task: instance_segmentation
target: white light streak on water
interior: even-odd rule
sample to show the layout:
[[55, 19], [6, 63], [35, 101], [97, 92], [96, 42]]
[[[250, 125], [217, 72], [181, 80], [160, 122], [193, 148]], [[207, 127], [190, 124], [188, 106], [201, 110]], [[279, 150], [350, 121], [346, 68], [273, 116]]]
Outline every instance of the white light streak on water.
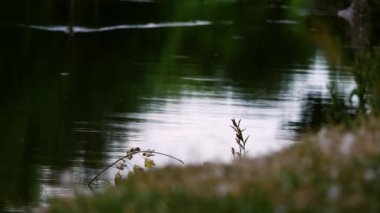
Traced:
[[57, 32], [62, 32], [67, 34], [86, 33], [91, 33], [111, 31], [119, 30], [134, 29], [142, 29], [165, 28], [186, 27], [190, 27], [203, 26], [212, 25], [212, 22], [208, 21], [196, 20], [198, 21], [180, 22], [157, 23], [140, 24], [132, 25], [121, 25], [109, 26], [97, 28], [84, 27], [78, 26], [52, 26], [30, 25], [17, 25], [20, 27], [24, 27], [39, 30]]

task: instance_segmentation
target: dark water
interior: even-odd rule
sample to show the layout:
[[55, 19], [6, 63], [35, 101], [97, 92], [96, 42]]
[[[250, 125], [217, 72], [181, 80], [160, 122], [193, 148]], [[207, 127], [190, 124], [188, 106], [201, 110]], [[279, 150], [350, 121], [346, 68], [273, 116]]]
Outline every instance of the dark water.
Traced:
[[[308, 124], [303, 123], [310, 114], [307, 107], [314, 104], [315, 100], [328, 98], [327, 84], [336, 82], [343, 93], [349, 93], [355, 86], [351, 71], [349, 25], [334, 14], [311, 12], [309, 4], [300, 5], [283, 1], [255, 1], [251, 3], [239, 3], [232, 1], [193, 1], [185, 3], [180, 2], [128, 1], [60, 1], [38, 2], [25, 0], [0, 2], [0, 209], [10, 211], [25, 210], [37, 205], [44, 205], [47, 199], [53, 196], [70, 196], [74, 189], [86, 190], [86, 183], [103, 167], [123, 154], [128, 147], [150, 148], [179, 157], [187, 164], [215, 161], [229, 162], [232, 158], [229, 147], [234, 146], [234, 135], [230, 125], [230, 118], [241, 118], [243, 126], [250, 137], [248, 148], [250, 156], [266, 154], [289, 145], [297, 135], [297, 127]], [[176, 163], [159, 157], [156, 164]], [[102, 179], [112, 176], [112, 171]]]

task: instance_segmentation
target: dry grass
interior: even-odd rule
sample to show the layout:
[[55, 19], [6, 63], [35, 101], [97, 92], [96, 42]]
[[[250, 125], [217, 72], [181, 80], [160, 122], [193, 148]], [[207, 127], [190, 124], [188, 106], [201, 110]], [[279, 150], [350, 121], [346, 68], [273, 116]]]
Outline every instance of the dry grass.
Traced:
[[364, 122], [353, 130], [345, 130], [341, 128], [323, 129], [316, 134], [306, 136], [299, 142], [279, 152], [269, 156], [255, 159], [238, 160], [229, 165], [209, 164], [181, 168], [169, 167], [138, 174], [131, 175], [123, 187], [112, 189], [103, 194], [91, 198], [77, 197], [74, 201], [57, 202], [52, 205], [51, 212], [111, 212], [135, 212], [139, 211], [154, 212], [158, 211], [167, 212], [205, 212], [214, 211], [225, 212], [236, 211], [241, 212], [264, 211], [319, 211], [380, 211], [380, 120], [375, 119]]

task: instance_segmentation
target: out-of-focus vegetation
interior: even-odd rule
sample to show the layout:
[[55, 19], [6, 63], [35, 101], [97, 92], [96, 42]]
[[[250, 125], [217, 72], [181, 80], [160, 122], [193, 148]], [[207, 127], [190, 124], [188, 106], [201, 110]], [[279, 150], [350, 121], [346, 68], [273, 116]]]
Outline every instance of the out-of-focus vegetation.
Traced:
[[338, 82], [333, 82], [328, 85], [326, 85], [329, 91], [329, 98], [322, 98], [320, 94], [311, 94], [306, 97], [305, 105], [303, 109], [302, 117], [299, 122], [299, 123], [303, 124], [296, 127], [298, 131], [303, 133], [317, 131], [324, 126], [343, 125], [346, 127], [356, 127], [356, 119], [367, 118], [379, 115], [380, 105], [380, 89], [378, 83], [380, 79], [380, 68], [379, 64], [380, 58], [380, 52], [378, 48], [371, 48], [367, 49], [360, 49], [355, 53], [351, 72], [353, 74], [356, 86], [350, 93], [348, 96], [344, 94]]
[[317, 134], [307, 136], [298, 143], [273, 155], [250, 160], [237, 161], [230, 165], [208, 164], [197, 166], [188, 166], [184, 168], [168, 167], [141, 173], [137, 173], [129, 176], [122, 187], [112, 188], [101, 194], [91, 197], [79, 196], [71, 200], [61, 200], [53, 202], [50, 212], [184, 212], [236, 212], [309, 211], [313, 212], [330, 211], [355, 211], [376, 212], [380, 210], [380, 136], [379, 132], [380, 122], [377, 118], [364, 121], [356, 128], [348, 131], [341, 128], [323, 129]]

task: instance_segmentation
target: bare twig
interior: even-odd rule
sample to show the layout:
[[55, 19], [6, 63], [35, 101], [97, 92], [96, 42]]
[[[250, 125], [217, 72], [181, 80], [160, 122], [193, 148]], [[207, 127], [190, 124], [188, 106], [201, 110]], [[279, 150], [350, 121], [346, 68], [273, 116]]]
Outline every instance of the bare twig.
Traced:
[[124, 156], [119, 158], [112, 163], [107, 166], [103, 169], [93, 178], [92, 178], [88, 184], [88, 186], [93, 192], [91, 185], [98, 177], [110, 168], [116, 164], [120, 161], [125, 160], [123, 159], [129, 158], [129, 159], [133, 156], [140, 153], [151, 154], [155, 154], [165, 156], [173, 159], [176, 160], [181, 163], [184, 164], [184, 162], [180, 159], [170, 155], [152, 150], [146, 150], [140, 151], [139, 149], [136, 151], [130, 152], [128, 153]]

